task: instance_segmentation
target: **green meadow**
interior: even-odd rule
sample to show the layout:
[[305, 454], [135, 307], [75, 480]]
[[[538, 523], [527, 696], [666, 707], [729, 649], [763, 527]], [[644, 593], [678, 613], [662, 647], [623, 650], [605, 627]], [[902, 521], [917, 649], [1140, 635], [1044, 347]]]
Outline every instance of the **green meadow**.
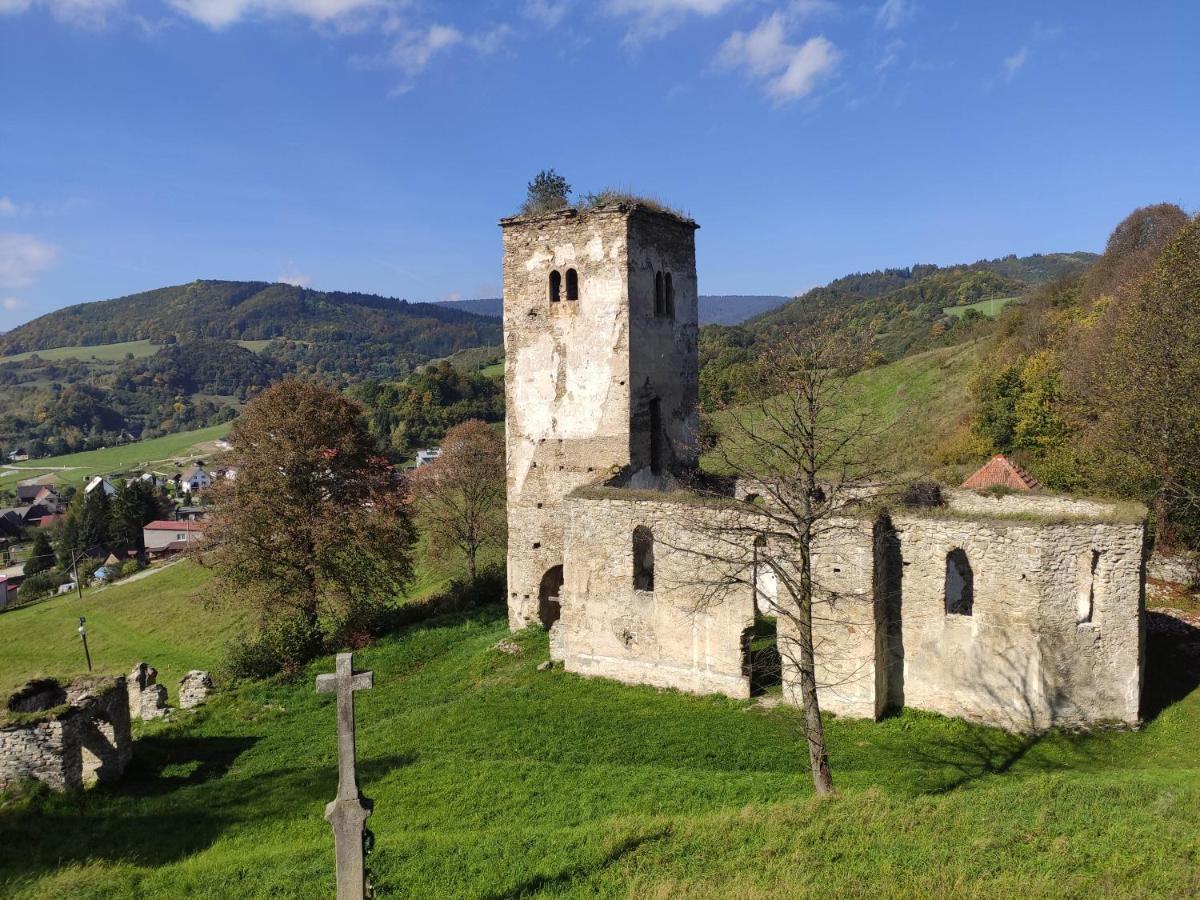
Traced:
[[994, 298], [964, 305], [947, 307], [943, 308], [944, 314], [960, 318], [971, 309], [991, 318], [996, 318], [1003, 310], [1009, 304], [1020, 300], [1022, 298], [1015, 296], [1000, 298]]
[[[376, 803], [369, 863], [377, 897], [706, 897], [887, 896], [928, 897], [1195, 896], [1200, 890], [1200, 702], [1195, 665], [1152, 636], [1147, 686], [1149, 721], [1142, 731], [1022, 737], [912, 710], [878, 723], [830, 719], [827, 727], [839, 797], [814, 800], [795, 710], [580, 678], [560, 670], [536, 671], [549, 654], [544, 632], [520, 633], [517, 656], [493, 649], [508, 633], [501, 604], [411, 625], [356, 655], [356, 666], [375, 672], [375, 688], [357, 695], [361, 789]], [[322, 898], [333, 895], [332, 838], [321, 812], [337, 786], [333, 699], [313, 692], [313, 678], [333, 665], [324, 658], [295, 680], [222, 685], [210, 706], [169, 723], [138, 724], [134, 761], [123, 782], [72, 796], [17, 790], [0, 801], [0, 895], [29, 898], [257, 897]], [[168, 672], [206, 662], [235, 625], [193, 605], [207, 575], [183, 567], [85, 599], [99, 653], [125, 627], [119, 672], [143, 657]], [[16, 633], [66, 668], [79, 650], [69, 642], [75, 609], [65, 604], [0, 615], [0, 640], [9, 648]], [[180, 622], [147, 629], [150, 608]], [[20, 666], [6, 665], [6, 684]]]
[[196, 430], [166, 435], [156, 438], [55, 457], [49, 457], [0, 467], [0, 487], [9, 487], [17, 481], [53, 473], [60, 484], [80, 484], [97, 474], [107, 474], [133, 469], [151, 468], [169, 474], [176, 472], [175, 461], [183, 462], [198, 455], [210, 455], [215, 451], [211, 443], [228, 435], [231, 423], [224, 423]]

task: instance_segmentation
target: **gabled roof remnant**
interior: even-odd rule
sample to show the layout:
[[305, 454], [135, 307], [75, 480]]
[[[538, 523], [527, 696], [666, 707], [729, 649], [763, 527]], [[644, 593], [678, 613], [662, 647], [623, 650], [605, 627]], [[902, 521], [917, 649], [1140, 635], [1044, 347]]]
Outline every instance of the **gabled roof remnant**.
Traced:
[[998, 486], [1020, 491], [1027, 491], [1040, 489], [1044, 486], [1021, 467], [1001, 453], [994, 456], [983, 466], [962, 483], [962, 488], [977, 490]]

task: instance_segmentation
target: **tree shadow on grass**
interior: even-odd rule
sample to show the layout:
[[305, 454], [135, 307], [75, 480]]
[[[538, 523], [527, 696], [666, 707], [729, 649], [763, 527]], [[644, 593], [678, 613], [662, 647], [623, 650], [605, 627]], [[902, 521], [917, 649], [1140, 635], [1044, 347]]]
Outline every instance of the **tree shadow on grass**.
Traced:
[[540, 891], [564, 886], [602, 871], [617, 862], [623, 857], [634, 852], [645, 844], [660, 840], [668, 836], [670, 830], [665, 828], [648, 834], [631, 836], [619, 842], [600, 860], [594, 863], [581, 863], [570, 866], [553, 875], [537, 875], [509, 889], [490, 894], [484, 895], [485, 900], [500, 900], [507, 898], [528, 896]]

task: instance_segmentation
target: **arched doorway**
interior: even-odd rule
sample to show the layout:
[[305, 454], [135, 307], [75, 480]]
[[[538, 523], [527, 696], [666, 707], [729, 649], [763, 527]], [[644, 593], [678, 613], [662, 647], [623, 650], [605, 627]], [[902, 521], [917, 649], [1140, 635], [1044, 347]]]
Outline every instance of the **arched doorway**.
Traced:
[[539, 599], [538, 612], [539, 618], [544, 628], [548, 629], [559, 619], [561, 611], [560, 595], [564, 579], [563, 566], [557, 565], [546, 571], [541, 580], [539, 588]]

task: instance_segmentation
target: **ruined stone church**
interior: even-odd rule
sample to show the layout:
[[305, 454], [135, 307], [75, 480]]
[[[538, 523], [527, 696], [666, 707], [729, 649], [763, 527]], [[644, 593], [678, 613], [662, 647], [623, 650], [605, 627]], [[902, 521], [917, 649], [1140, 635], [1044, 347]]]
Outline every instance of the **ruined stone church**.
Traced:
[[[770, 613], [775, 588], [766, 572], [699, 603], [695, 556], [670, 550], [689, 540], [680, 506], [688, 501], [670, 475], [698, 465], [698, 299], [693, 221], [647, 203], [633, 201], [514, 217], [502, 221], [508, 513], [508, 612], [513, 630], [539, 623], [550, 630], [551, 655], [572, 672], [685, 691], [749, 697], [753, 675], [747, 641], [757, 615]], [[1145, 544], [1144, 519], [1118, 515], [1106, 504], [1043, 494], [997, 496], [950, 490], [946, 507], [914, 513], [894, 512], [884, 521], [856, 520], [816, 549], [813, 567], [845, 615], [822, 615], [817, 620], [818, 676], [822, 709], [842, 716], [877, 717], [904, 705], [1018, 729], [1138, 722], [1142, 675]], [[798, 704], [797, 673], [784, 658], [782, 699]]]

